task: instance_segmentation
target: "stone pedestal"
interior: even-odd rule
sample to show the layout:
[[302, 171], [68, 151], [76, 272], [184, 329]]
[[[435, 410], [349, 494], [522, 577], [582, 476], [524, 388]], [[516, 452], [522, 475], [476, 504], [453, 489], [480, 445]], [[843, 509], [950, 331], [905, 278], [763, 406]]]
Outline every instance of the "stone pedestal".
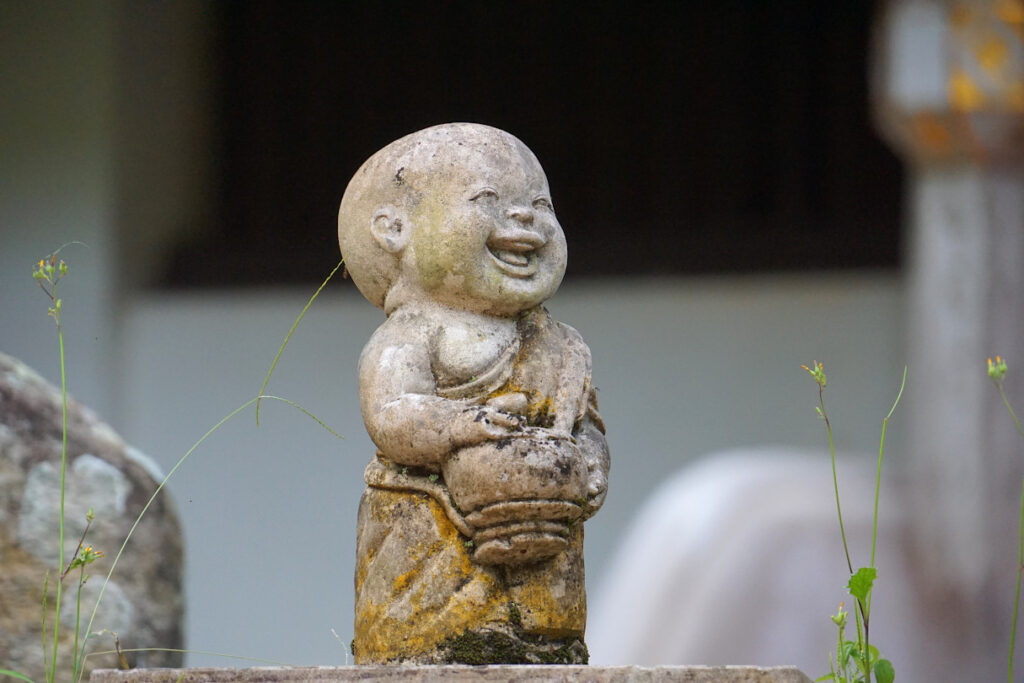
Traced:
[[355, 681], [395, 682], [410, 683], [417, 681], [446, 681], [450, 683], [669, 683], [810, 683], [810, 679], [800, 671], [791, 667], [765, 668], [741, 666], [713, 667], [635, 667], [545, 666], [541, 665], [519, 666], [387, 666], [264, 668], [233, 669], [229, 668], [157, 669], [124, 671], [112, 670], [94, 671], [90, 683], [339, 683]]

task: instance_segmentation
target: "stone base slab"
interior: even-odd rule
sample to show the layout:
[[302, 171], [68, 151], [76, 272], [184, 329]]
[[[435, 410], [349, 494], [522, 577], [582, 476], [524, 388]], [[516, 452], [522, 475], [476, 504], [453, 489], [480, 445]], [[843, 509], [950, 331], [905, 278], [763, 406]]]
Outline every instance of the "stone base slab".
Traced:
[[104, 670], [93, 671], [90, 683], [344, 683], [358, 681], [409, 683], [416, 681], [446, 681], [454, 683], [509, 683], [513, 682], [546, 683], [810, 683], [810, 679], [795, 667], [775, 667], [767, 668], [743, 666], [694, 667], [678, 667], [519, 665], [495, 665], [491, 666], [377, 666], [222, 668]]

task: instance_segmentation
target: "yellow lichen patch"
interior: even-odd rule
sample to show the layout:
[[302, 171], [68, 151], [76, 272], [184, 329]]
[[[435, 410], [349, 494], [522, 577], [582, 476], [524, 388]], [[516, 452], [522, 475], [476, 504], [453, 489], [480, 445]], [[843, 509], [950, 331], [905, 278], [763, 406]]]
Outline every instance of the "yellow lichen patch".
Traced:
[[985, 95], [963, 68], [954, 68], [949, 78], [948, 85], [948, 98], [950, 106], [955, 110], [962, 111], [977, 111], [985, 104]]
[[577, 599], [568, 601], [555, 597], [552, 586], [541, 583], [535, 582], [523, 586], [515, 591], [516, 601], [522, 614], [524, 630], [531, 634], [554, 638], [564, 638], [583, 635], [585, 629], [586, 619], [585, 595], [580, 595]]
[[439, 609], [422, 612], [423, 628], [417, 635], [416, 649], [421, 652], [435, 648], [449, 638], [460, 635], [468, 630], [475, 629], [491, 624], [501, 623], [507, 620], [507, 600], [497, 588], [496, 583], [482, 571], [475, 575]]
[[524, 393], [525, 389], [510, 381], [504, 384], [499, 388], [490, 393], [487, 397], [488, 400], [497, 397], [513, 393]]
[[951, 143], [950, 133], [940, 120], [933, 114], [926, 112], [922, 112], [914, 115], [910, 122], [910, 130], [916, 144], [922, 148], [932, 153], [940, 153], [948, 150]]
[[467, 575], [473, 571], [474, 567], [464, 543], [464, 538], [451, 522], [441, 505], [432, 499], [427, 501], [438, 531], [446, 545], [455, 549], [458, 560], [458, 566], [452, 570], [460, 571]]
[[[362, 571], [367, 586], [380, 580], [366, 578], [375, 572], [386, 579], [391, 595], [371, 595], [357, 591], [354, 650], [357, 663], [379, 663], [398, 660], [429, 661], [443, 642], [470, 629], [507, 620], [507, 599], [492, 571], [473, 563], [460, 535], [437, 502], [429, 498], [398, 492], [378, 492], [385, 512], [381, 523], [394, 525], [400, 515], [431, 522], [435, 532], [420, 540], [410, 542], [402, 556], [401, 567], [380, 564], [370, 567], [360, 558], [357, 574]], [[388, 520], [388, 511], [394, 517]]]
[[1024, 0], [997, 0], [994, 9], [994, 14], [999, 20], [1009, 24], [1024, 25]]
[[372, 563], [376, 550], [372, 548], [363, 556], [357, 558], [355, 581], [357, 592], [365, 580], [368, 567]]
[[543, 397], [538, 400], [533, 400], [529, 403], [528, 414], [528, 418], [531, 423], [544, 423], [552, 420], [553, 403], [550, 397]]
[[1006, 63], [1008, 53], [1008, 49], [1006, 43], [1000, 39], [995, 37], [991, 37], [984, 41], [976, 50], [976, 58], [981, 67], [990, 72], [995, 72], [1001, 70]]
[[1024, 83], [1014, 83], [1007, 89], [1007, 104], [1011, 110], [1018, 112], [1024, 112]]
[[393, 583], [393, 589], [395, 593], [401, 592], [407, 588], [417, 572], [415, 568], [398, 576]]
[[371, 506], [371, 514], [375, 522], [386, 523], [393, 520], [395, 515], [395, 511], [392, 504], [383, 504], [389, 502], [385, 499], [381, 501], [382, 504], [376, 504]]
[[470, 629], [505, 620], [507, 609], [505, 601], [483, 576], [476, 575], [446, 603], [429, 607], [420, 606], [405, 620], [388, 616], [386, 607], [367, 601], [357, 608], [355, 631], [355, 646], [356, 663], [384, 662], [396, 660], [415, 660], [430, 656], [441, 643]]
[[487, 400], [510, 394], [519, 393], [524, 394], [527, 398], [527, 412], [525, 416], [529, 424], [533, 426], [549, 426], [552, 420], [553, 404], [551, 397], [542, 394], [541, 392], [524, 388], [515, 382], [509, 381], [488, 395]]

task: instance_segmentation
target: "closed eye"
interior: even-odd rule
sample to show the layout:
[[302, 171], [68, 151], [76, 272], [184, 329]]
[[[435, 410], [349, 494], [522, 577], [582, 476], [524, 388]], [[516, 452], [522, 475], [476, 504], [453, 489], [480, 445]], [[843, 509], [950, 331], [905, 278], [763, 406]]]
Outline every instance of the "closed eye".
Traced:
[[497, 199], [498, 195], [497, 191], [489, 187], [484, 187], [477, 191], [474, 195], [470, 197], [470, 201], [475, 201], [483, 198], [492, 199]]
[[534, 199], [533, 204], [534, 208], [552, 210], [553, 212], [553, 205], [550, 199], [546, 197], [542, 196]]

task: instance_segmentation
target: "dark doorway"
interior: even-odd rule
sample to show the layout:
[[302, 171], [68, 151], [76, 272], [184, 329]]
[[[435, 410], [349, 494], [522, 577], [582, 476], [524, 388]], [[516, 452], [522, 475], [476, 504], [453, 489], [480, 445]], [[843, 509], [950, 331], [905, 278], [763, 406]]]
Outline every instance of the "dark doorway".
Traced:
[[569, 241], [569, 276], [879, 267], [898, 264], [901, 169], [870, 128], [866, 79], [871, 3], [851, 1], [593, 2], [527, 2], [232, 2], [218, 9], [220, 175], [218, 225], [198, 241], [180, 245], [162, 282], [167, 287], [318, 282], [337, 261], [336, 210], [347, 182], [364, 159], [391, 140], [428, 125], [459, 120], [487, 123], [513, 132], [535, 151], [547, 172], [560, 219]]

